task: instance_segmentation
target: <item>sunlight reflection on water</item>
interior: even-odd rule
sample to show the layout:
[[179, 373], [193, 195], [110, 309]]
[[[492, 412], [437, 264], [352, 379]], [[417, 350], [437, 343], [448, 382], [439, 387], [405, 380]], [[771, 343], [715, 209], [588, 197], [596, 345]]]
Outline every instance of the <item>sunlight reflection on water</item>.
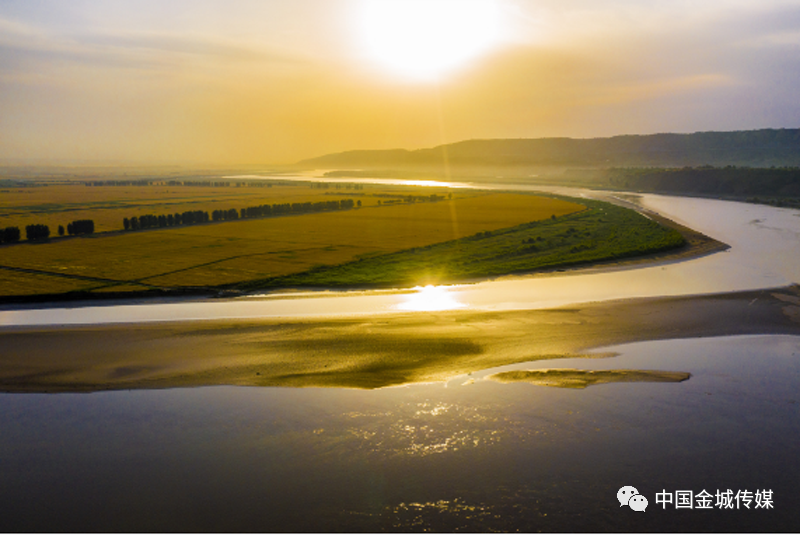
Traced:
[[[73, 304], [63, 308], [40, 308], [36, 305], [0, 309], [0, 326], [33, 325], [74, 325], [78, 324], [215, 319], [336, 317], [390, 313], [394, 311], [432, 311], [466, 307], [476, 310], [528, 310], [605, 300], [672, 295], [690, 295], [777, 287], [800, 281], [800, 249], [796, 248], [800, 227], [796, 211], [734, 202], [649, 195], [641, 195], [645, 207], [731, 245], [729, 251], [687, 261], [616, 271], [589, 271], [559, 274], [555, 276], [511, 276], [427, 292], [418, 291], [409, 299], [398, 289], [393, 290], [291, 293], [259, 298], [206, 300], [144, 301], [134, 304], [85, 303], [80, 306]], [[567, 190], [574, 195], [581, 195], [581, 190]]]
[[437, 454], [451, 453], [464, 449], [472, 450], [498, 443], [502, 440], [533, 436], [537, 434], [539, 430], [524, 429], [492, 408], [465, 403], [432, 402], [427, 401], [399, 403], [388, 412], [382, 411], [371, 412], [351, 411], [345, 415], [348, 422], [346, 429], [326, 428], [323, 432], [340, 436], [339, 441], [352, 440], [351, 448], [369, 456], [383, 459], [406, 456], [422, 457]]
[[[800, 472], [795, 451], [800, 429], [797, 407], [800, 366], [800, 336], [741, 336], [632, 343], [593, 350], [618, 356], [604, 359], [565, 359], [559, 364], [593, 370], [618, 368], [682, 370], [693, 374], [686, 383], [618, 383], [573, 390], [483, 380], [484, 372], [472, 374], [476, 381], [466, 387], [436, 383], [372, 390], [318, 388], [218, 387], [64, 394], [0, 394], [0, 495], [2, 532], [63, 531], [377, 532], [382, 531], [624, 532], [797, 531], [796, 510], [784, 504], [796, 495]], [[648, 499], [664, 489], [773, 489], [777, 500], [774, 511], [708, 511], [702, 515], [653, 507], [645, 515], [621, 514], [615, 491], [629, 481]], [[522, 370], [551, 366], [542, 360], [512, 365]]]
[[397, 305], [397, 309], [407, 311], [433, 311], [450, 310], [467, 307], [467, 304], [459, 302], [444, 286], [438, 286], [428, 285], [424, 287], [416, 287], [417, 292], [407, 296], [404, 302]]

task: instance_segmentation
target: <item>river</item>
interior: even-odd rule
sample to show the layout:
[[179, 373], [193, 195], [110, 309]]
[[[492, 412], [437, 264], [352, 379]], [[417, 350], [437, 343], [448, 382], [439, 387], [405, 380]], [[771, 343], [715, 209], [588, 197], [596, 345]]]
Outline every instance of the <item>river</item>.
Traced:
[[[612, 271], [589, 272], [577, 271], [555, 276], [504, 277], [474, 284], [445, 286], [433, 291], [426, 289], [383, 291], [278, 293], [244, 298], [87, 306], [82, 304], [43, 308], [31, 307], [8, 307], [0, 312], [0, 325], [67, 325], [132, 322], [201, 320], [206, 319], [287, 318], [364, 315], [397, 311], [442, 309], [460, 307], [479, 310], [524, 310], [603, 300], [668, 295], [687, 295], [778, 287], [800, 281], [800, 219], [798, 211], [737, 202], [645, 194], [639, 197], [643, 207], [708, 235], [731, 246], [728, 251], [688, 261]], [[577, 196], [598, 196], [590, 191], [564, 188], [556, 191]], [[498, 189], [538, 190], [519, 186], [493, 186]]]
[[[67, 394], [0, 394], [0, 531], [18, 531], [517, 531], [800, 531], [800, 516], [795, 506], [800, 470], [795, 453], [800, 434], [800, 336], [737, 336], [719, 338], [652, 341], [595, 349], [619, 354], [614, 358], [561, 360], [557, 366], [590, 369], [655, 369], [688, 371], [693, 377], [682, 383], [617, 383], [578, 389], [558, 389], [485, 380], [494, 371], [551, 367], [547, 361], [520, 364], [453, 378], [449, 382], [372, 390], [301, 388], [210, 387]], [[731, 245], [731, 250], [686, 262], [607, 272], [576, 272], [550, 277], [511, 277], [469, 285], [399, 292], [315, 293], [229, 300], [5, 310], [0, 315], [0, 325], [74, 324], [238, 317], [303, 317], [449, 308], [514, 310], [626, 297], [691, 294], [772, 287], [800, 281], [799, 217], [796, 211], [722, 201], [643, 195], [642, 205]], [[631, 484], [649, 503], [643, 513], [619, 505], [616, 491]], [[712, 495], [709, 510], [693, 497], [690, 508], [676, 508], [678, 491]]]

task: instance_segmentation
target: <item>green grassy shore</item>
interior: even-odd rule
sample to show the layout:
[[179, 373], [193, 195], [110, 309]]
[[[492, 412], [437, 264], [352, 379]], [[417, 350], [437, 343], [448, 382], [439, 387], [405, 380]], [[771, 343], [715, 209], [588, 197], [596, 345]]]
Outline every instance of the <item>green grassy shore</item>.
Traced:
[[692, 255], [702, 251], [695, 242], [698, 234], [665, 220], [655, 221], [630, 209], [595, 200], [536, 195], [483, 192], [442, 202], [376, 206], [348, 211], [251, 220], [84, 237], [71, 240], [9, 246], [0, 249], [0, 303], [37, 302], [163, 296], [231, 296], [253, 291], [312, 288], [368, 288], [401, 287], [478, 280], [509, 274], [548, 271], [606, 263], [651, 260], [666, 255]]
[[230, 287], [242, 290], [295, 287], [384, 287], [453, 282], [597, 263], [634, 257], [675, 249], [685, 245], [687, 241], [678, 230], [666, 227], [632, 210], [598, 201], [580, 200], [587, 207], [579, 212], [492, 231], [482, 232], [463, 238], [393, 253], [362, 257], [355, 261], [333, 266], [319, 266], [301, 273], [246, 282]]

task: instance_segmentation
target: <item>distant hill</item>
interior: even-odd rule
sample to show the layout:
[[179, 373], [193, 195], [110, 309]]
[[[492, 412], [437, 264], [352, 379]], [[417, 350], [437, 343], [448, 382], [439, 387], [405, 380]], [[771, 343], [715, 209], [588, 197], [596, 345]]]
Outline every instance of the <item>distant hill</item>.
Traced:
[[530, 166], [553, 165], [619, 167], [675, 167], [708, 165], [719, 166], [731, 165], [760, 167], [779, 166], [800, 166], [800, 129], [763, 129], [757, 130], [726, 132], [702, 132], [690, 134], [627, 135], [605, 138], [583, 139], [561, 138], [470, 140], [420, 150], [357, 150], [323, 156], [302, 161], [298, 165], [317, 168], [407, 167], [440, 165], [446, 160], [452, 166]]

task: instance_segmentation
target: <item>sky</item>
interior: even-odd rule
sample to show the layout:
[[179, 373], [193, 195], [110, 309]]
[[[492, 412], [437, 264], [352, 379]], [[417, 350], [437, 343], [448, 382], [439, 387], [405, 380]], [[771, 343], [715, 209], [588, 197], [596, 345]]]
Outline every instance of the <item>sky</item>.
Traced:
[[349, 149], [421, 148], [469, 139], [561, 137], [603, 137], [624, 134], [800, 127], [800, 0], [259, 0], [135, 0], [0, 0], [0, 160], [246, 165], [287, 163]]

